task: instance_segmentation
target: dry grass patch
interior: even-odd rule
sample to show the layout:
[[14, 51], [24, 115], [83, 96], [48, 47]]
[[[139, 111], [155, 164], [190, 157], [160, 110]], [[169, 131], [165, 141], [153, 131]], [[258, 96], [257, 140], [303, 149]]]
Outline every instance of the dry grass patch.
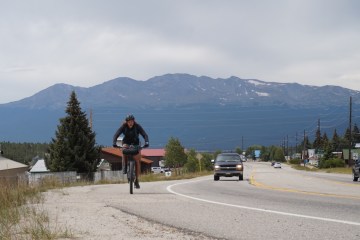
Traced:
[[[67, 229], [63, 230], [58, 228], [53, 229], [54, 224], [50, 223], [48, 215], [41, 207], [44, 200], [42, 196], [41, 192], [48, 188], [45, 183], [44, 183], [36, 187], [32, 187], [24, 183], [16, 184], [12, 184], [8, 182], [1, 182], [0, 195], [0, 239], [4, 240], [31, 239], [56, 239], [60, 237], [70, 237], [71, 235]], [[55, 187], [52, 182], [49, 187], [50, 189]]]

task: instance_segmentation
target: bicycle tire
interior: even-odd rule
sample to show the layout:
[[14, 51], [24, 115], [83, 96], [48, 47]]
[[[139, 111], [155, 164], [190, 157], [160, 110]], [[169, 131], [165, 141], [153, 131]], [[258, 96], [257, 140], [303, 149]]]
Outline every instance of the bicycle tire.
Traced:
[[134, 177], [135, 179], [134, 172], [134, 162], [133, 158], [131, 161], [129, 158], [128, 162], [129, 160], [129, 171], [130, 175], [129, 179], [130, 189], [130, 194], [133, 194], [134, 182]]

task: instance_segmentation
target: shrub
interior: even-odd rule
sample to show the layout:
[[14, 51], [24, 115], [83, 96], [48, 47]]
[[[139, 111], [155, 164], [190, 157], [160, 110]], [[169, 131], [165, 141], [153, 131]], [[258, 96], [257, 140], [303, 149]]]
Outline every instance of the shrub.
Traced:
[[291, 165], [292, 164], [300, 164], [300, 159], [296, 158], [297, 159], [292, 159], [289, 161]]
[[325, 160], [321, 160], [319, 164], [319, 168], [329, 168], [344, 167], [345, 165], [344, 161], [341, 159], [336, 158], [332, 158], [332, 159]]

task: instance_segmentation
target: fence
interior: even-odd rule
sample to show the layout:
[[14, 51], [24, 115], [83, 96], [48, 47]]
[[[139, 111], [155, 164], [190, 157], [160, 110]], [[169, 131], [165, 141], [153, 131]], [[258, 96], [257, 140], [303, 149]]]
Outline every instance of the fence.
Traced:
[[27, 174], [27, 178], [30, 185], [34, 185], [39, 184], [48, 179], [56, 179], [59, 183], [66, 184], [73, 183], [77, 181], [77, 173], [73, 171], [71, 172], [51, 172], [39, 173], [35, 173]]
[[69, 172], [52, 172], [36, 173], [32, 173], [18, 174], [17, 176], [4, 178], [0, 177], [0, 182], [12, 182], [15, 184], [22, 182], [23, 183], [27, 183], [30, 185], [37, 185], [42, 183], [50, 179], [54, 179], [60, 183], [65, 185], [66, 184], [74, 183], [78, 181], [87, 181], [95, 183], [101, 181], [106, 181], [117, 182], [126, 180], [126, 175], [123, 174], [122, 171], [105, 171], [95, 172], [90, 174], [78, 174], [74, 171]]
[[126, 177], [127, 176], [123, 174], [122, 171], [102, 171], [98, 172], [95, 172], [94, 175], [94, 181], [95, 183], [101, 181], [110, 181], [114, 182], [119, 181], [125, 181]]

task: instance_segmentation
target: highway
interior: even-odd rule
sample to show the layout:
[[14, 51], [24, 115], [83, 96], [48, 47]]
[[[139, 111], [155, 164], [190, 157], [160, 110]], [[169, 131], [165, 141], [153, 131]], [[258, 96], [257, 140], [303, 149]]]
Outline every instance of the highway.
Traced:
[[[150, 221], [167, 225], [186, 232], [199, 233], [213, 239], [352, 239], [360, 240], [360, 182], [353, 182], [351, 175], [340, 174], [314, 173], [295, 170], [284, 164], [282, 169], [275, 169], [268, 163], [246, 162], [244, 181], [239, 181], [235, 178], [220, 178], [220, 181], [214, 181], [212, 176], [208, 176], [189, 180], [142, 183], [141, 188], [132, 195], [125, 193], [129, 190], [127, 185], [116, 185], [119, 190], [113, 191], [112, 194], [121, 194], [121, 198], [108, 194], [104, 200], [108, 206], [140, 217]], [[102, 191], [109, 191], [104, 187]]]

